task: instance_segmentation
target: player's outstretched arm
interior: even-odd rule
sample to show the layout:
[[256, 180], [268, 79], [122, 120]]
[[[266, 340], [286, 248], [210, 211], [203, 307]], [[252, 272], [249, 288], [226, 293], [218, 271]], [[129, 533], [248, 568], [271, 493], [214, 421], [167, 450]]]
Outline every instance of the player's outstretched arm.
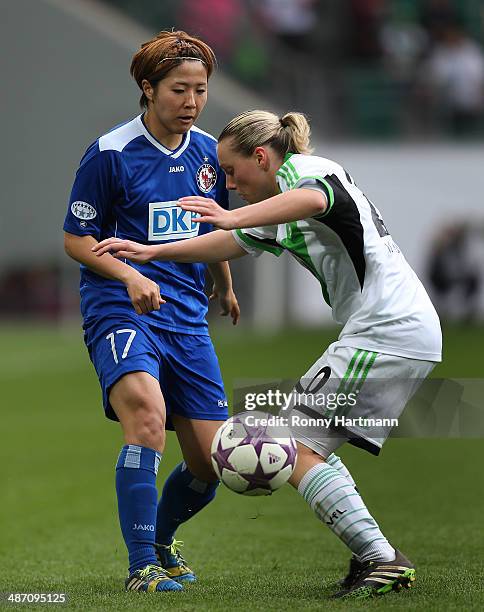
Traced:
[[109, 253], [118, 259], [127, 259], [139, 263], [145, 263], [152, 260], [173, 261], [185, 263], [203, 262], [212, 263], [233, 259], [248, 254], [236, 242], [229, 231], [218, 230], [205, 235], [172, 243], [160, 245], [146, 245], [137, 243], [133, 241], [116, 238], [110, 238], [102, 241], [92, 247], [92, 251], [99, 257]]
[[179, 201], [182, 209], [197, 213], [201, 216], [192, 218], [194, 222], [209, 223], [224, 230], [238, 229], [281, 224], [304, 219], [323, 213], [327, 208], [327, 199], [322, 192], [303, 187], [279, 194], [259, 202], [228, 211], [222, 208], [213, 199], [196, 196], [183, 197]]

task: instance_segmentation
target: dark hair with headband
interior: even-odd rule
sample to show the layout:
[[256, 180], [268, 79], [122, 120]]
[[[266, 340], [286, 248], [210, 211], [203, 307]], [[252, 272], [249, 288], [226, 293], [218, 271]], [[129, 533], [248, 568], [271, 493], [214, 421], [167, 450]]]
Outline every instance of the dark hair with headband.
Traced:
[[[172, 69], [178, 66], [184, 61], [201, 61], [207, 70], [207, 79], [211, 76], [216, 64], [216, 59], [214, 53], [210, 47], [198, 38], [191, 36], [183, 31], [162, 31], [152, 39], [142, 44], [140, 48], [133, 57], [131, 65], [130, 73], [142, 91], [142, 81], [145, 79], [153, 85], [165, 78]], [[143, 92], [140, 99], [140, 106], [146, 109], [148, 101]]]

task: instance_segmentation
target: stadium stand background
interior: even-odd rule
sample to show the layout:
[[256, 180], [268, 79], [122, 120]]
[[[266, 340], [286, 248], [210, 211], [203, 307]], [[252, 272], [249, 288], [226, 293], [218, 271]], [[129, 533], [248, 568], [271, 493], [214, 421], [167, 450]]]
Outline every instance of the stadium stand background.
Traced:
[[[209, 103], [198, 124], [216, 135], [227, 119], [243, 109], [263, 106], [277, 110], [295, 109], [305, 111], [311, 119], [317, 153], [344, 163], [380, 209], [392, 234], [427, 285], [434, 284], [440, 300], [450, 317], [470, 316], [460, 306], [472, 293], [472, 318], [482, 318], [483, 206], [483, 103], [469, 120], [456, 125], [448, 103], [429, 88], [428, 65], [439, 36], [472, 38], [477, 58], [483, 37], [483, 14], [480, 1], [349, 1], [273, 0], [263, 3], [234, 0], [167, 0], [163, 2], [119, 0], [19, 0], [2, 6], [1, 42], [5, 84], [1, 110], [6, 118], [1, 162], [4, 170], [4, 199], [1, 209], [0, 314], [7, 318], [25, 316], [57, 320], [77, 318], [77, 266], [63, 254], [61, 228], [70, 186], [82, 152], [95, 137], [113, 125], [137, 113], [138, 91], [128, 72], [132, 52], [153, 33], [163, 28], [180, 27], [202, 35], [214, 45], [221, 65], [211, 84]], [[264, 255], [256, 264], [248, 258], [232, 265], [246, 320], [264, 329], [279, 328], [288, 322], [317, 324], [330, 321], [329, 310], [322, 304], [318, 285], [286, 257], [284, 265]], [[460, 234], [459, 269], [467, 269], [468, 284], [462, 284], [444, 253], [455, 250], [446, 228], [455, 224], [469, 228]], [[275, 19], [284, 7], [286, 19]]]

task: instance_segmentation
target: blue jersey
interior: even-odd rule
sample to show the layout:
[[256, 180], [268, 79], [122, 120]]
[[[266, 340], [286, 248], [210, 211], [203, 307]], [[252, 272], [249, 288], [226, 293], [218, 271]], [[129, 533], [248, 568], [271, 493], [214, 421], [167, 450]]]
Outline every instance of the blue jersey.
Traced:
[[[99, 240], [114, 236], [146, 244], [165, 243], [189, 238], [212, 231], [212, 226], [193, 222], [194, 213], [183, 211], [178, 204], [178, 198], [190, 195], [200, 195], [214, 199], [224, 208], [228, 208], [228, 195], [216, 155], [216, 139], [194, 126], [184, 135], [181, 145], [173, 152], [160, 144], [146, 128], [141, 115], [105, 134], [90, 146], [81, 161], [72, 190], [64, 226], [66, 232], [80, 236], [90, 235]], [[156, 261], [141, 265], [126, 262], [160, 285], [161, 296], [167, 301], [160, 309], [143, 316], [149, 324], [171, 331], [195, 334], [207, 334], [206, 314], [208, 303], [204, 290], [206, 265], [199, 263], [189, 264]], [[106, 279], [81, 265], [81, 310], [86, 326], [101, 317], [135, 313], [124, 283]]]

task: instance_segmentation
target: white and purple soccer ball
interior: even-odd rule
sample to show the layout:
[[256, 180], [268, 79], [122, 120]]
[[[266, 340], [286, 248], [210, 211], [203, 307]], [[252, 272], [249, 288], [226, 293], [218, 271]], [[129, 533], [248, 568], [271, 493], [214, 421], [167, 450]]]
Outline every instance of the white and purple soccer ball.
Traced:
[[287, 482], [294, 470], [297, 456], [296, 443], [288, 427], [273, 423], [277, 418], [263, 412], [255, 411], [241, 413], [230, 418], [222, 424], [215, 434], [211, 448], [211, 456], [214, 469], [221, 481], [230, 489], [239, 494], [255, 496], [260, 495], [269, 495]]

